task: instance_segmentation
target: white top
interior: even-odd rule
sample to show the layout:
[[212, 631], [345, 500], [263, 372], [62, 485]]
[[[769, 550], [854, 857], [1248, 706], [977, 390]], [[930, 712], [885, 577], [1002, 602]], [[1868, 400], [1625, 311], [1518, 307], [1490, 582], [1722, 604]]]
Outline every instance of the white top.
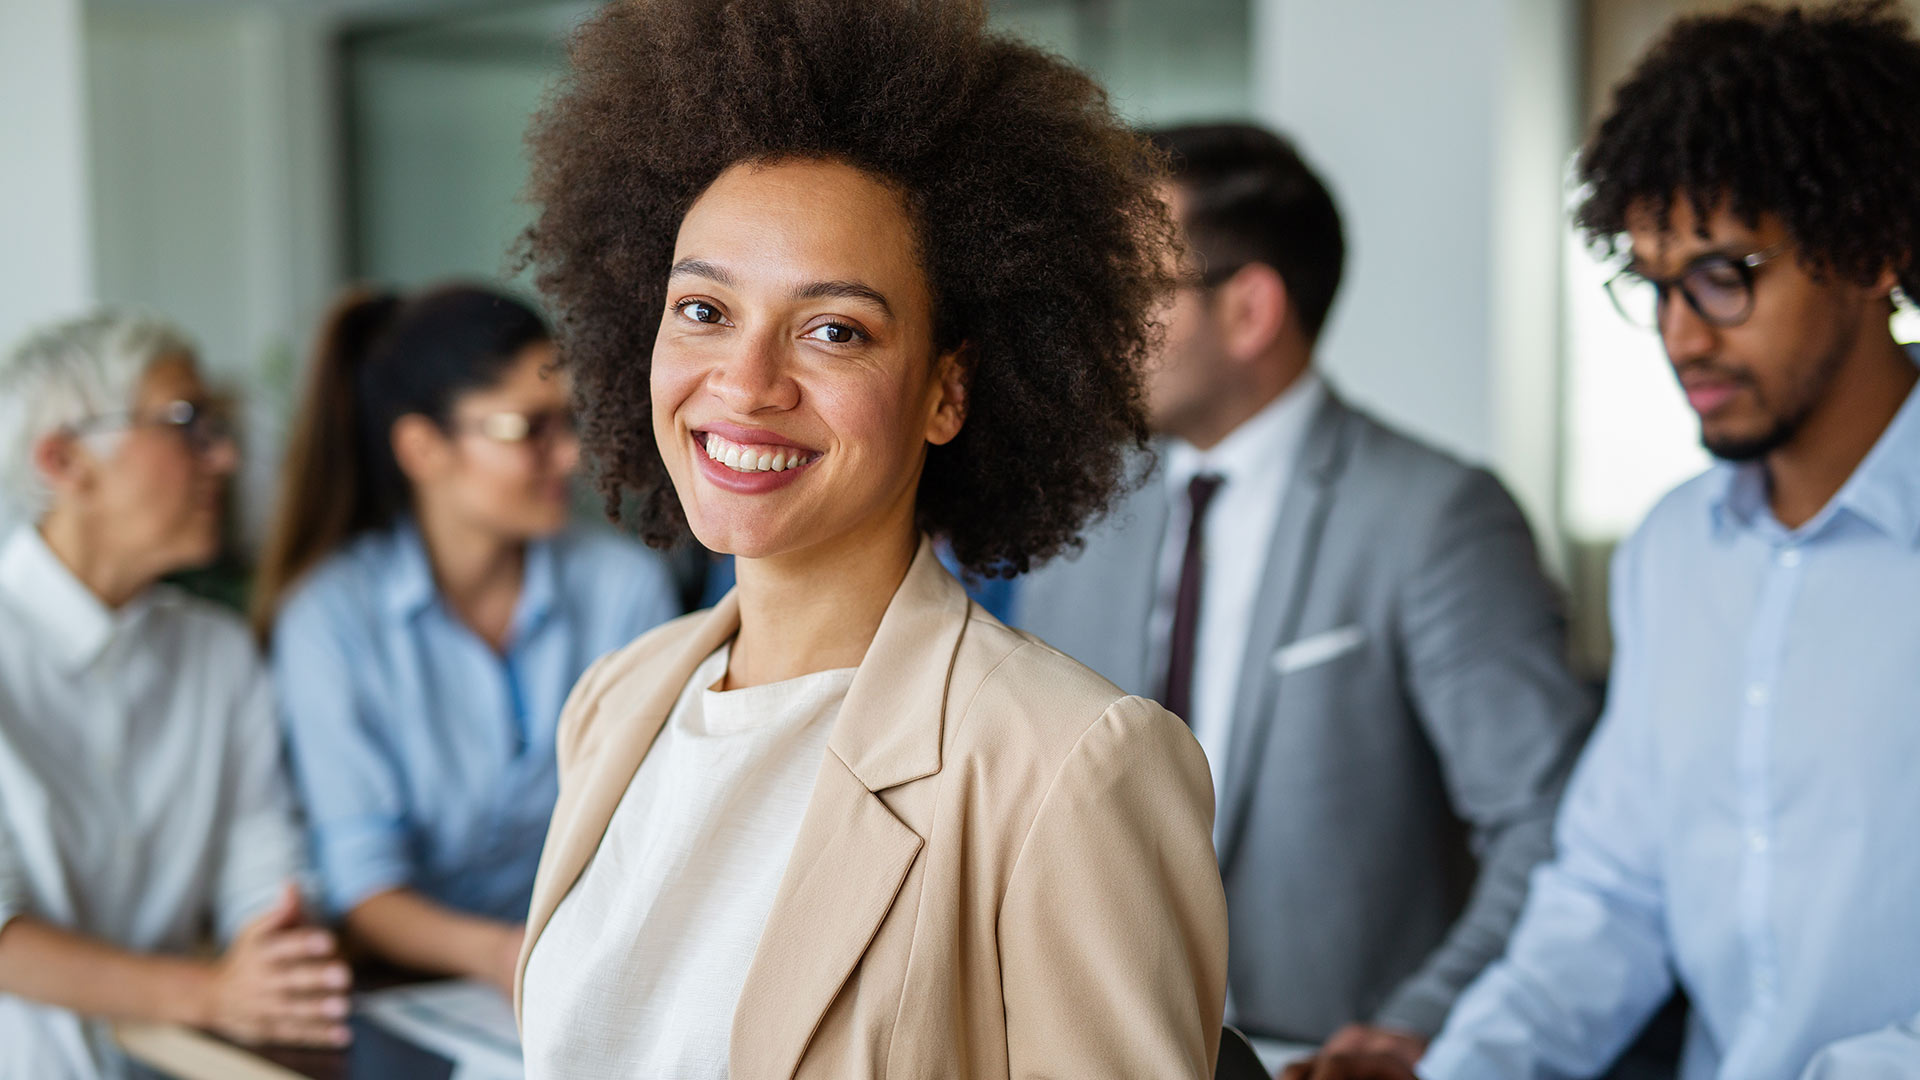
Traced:
[[1171, 507], [1161, 553], [1150, 633], [1153, 678], [1165, 675], [1174, 610], [1190, 515], [1188, 484], [1202, 472], [1219, 474], [1224, 480], [1207, 509], [1203, 558], [1204, 572], [1196, 638], [1190, 724], [1209, 761], [1215, 792], [1223, 790], [1235, 701], [1255, 605], [1258, 600], [1282, 506], [1305, 434], [1326, 393], [1322, 382], [1310, 369], [1280, 396], [1206, 452], [1175, 440], [1164, 454], [1166, 491]]
[[[77, 580], [32, 528], [20, 528], [0, 545], [0, 926], [25, 914], [139, 952], [191, 952], [213, 931], [223, 943], [303, 872], [303, 844], [282, 772], [280, 741], [269, 687], [250, 638], [238, 619], [167, 587], [156, 587], [117, 611], [109, 610]], [[57, 1079], [119, 1075], [124, 1070], [102, 1026], [19, 998], [0, 996], [0, 1076]]]
[[728, 651], [724, 646], [697, 669], [620, 801], [594, 858], [559, 905], [528, 960], [523, 991], [524, 1051], [528, 1080], [650, 1077], [665, 1080], [726, 1080], [733, 1013], [813, 791], [830, 732], [856, 669], [820, 672], [773, 684], [725, 692], [710, 690], [725, 674]]

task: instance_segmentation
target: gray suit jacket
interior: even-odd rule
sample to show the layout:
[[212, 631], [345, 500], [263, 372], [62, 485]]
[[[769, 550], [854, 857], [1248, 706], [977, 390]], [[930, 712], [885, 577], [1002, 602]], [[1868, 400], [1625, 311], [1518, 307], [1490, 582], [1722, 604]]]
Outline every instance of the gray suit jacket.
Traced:
[[[1330, 394], [1311, 422], [1282, 509], [1239, 680], [1216, 830], [1230, 918], [1229, 982], [1238, 1026], [1257, 1035], [1318, 1042], [1349, 1021], [1371, 1022], [1432, 1035], [1463, 987], [1500, 951], [1522, 904], [1531, 867], [1551, 853], [1550, 825], [1561, 788], [1591, 726], [1595, 702], [1566, 666], [1564, 621], [1557, 592], [1543, 576], [1524, 516], [1497, 480], [1390, 430]], [[1016, 622], [1132, 693], [1154, 695], [1160, 673], [1147, 670], [1147, 627], [1169, 501], [1155, 474], [1093, 531], [1080, 557], [1060, 560], [1020, 580]]]

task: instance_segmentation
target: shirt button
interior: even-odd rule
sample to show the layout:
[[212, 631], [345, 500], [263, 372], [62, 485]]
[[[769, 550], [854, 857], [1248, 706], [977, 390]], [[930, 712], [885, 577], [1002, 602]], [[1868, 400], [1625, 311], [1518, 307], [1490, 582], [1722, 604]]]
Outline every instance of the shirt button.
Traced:
[[1794, 547], [1786, 547], [1779, 552], [1777, 559], [1778, 565], [1783, 568], [1791, 569], [1796, 567], [1800, 564], [1802, 556], [1798, 548]]
[[1750, 851], [1756, 854], [1763, 854], [1768, 850], [1770, 842], [1766, 833], [1759, 829], [1749, 831], [1747, 839]]
[[1769, 699], [1769, 690], [1764, 684], [1752, 684], [1747, 690], [1746, 697], [1748, 704], [1756, 707], [1765, 705]]
[[1763, 994], [1770, 993], [1774, 986], [1773, 976], [1766, 972], [1759, 972], [1754, 979], [1754, 984], [1757, 990]]

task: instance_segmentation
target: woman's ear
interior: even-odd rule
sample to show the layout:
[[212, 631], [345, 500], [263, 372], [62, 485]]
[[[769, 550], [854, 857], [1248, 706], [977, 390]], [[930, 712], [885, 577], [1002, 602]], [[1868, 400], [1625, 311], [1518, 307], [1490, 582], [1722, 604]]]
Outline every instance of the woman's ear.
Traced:
[[441, 428], [428, 417], [417, 413], [409, 413], [396, 420], [390, 432], [390, 442], [396, 463], [409, 482], [416, 485], [429, 481], [446, 468], [452, 456], [450, 441]]
[[970, 366], [966, 345], [958, 349], [941, 355], [936, 362], [936, 381], [939, 395], [926, 432], [926, 441], [933, 445], [945, 445], [957, 437], [964, 424], [967, 409], [968, 381]]
[[96, 459], [75, 435], [64, 430], [47, 433], [34, 441], [31, 450], [31, 461], [42, 483], [51, 491], [58, 495], [79, 490], [91, 483]]

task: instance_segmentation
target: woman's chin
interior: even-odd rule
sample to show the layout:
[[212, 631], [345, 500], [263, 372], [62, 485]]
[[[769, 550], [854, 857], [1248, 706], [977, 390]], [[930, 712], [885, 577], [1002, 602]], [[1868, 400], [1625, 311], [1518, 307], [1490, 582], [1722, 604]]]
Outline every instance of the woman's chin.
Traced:
[[736, 515], [690, 515], [689, 526], [696, 540], [704, 547], [716, 553], [744, 559], [762, 559], [776, 556], [803, 546], [797, 542], [791, 529], [780, 527], [779, 523], [762, 520], [745, 520]]

